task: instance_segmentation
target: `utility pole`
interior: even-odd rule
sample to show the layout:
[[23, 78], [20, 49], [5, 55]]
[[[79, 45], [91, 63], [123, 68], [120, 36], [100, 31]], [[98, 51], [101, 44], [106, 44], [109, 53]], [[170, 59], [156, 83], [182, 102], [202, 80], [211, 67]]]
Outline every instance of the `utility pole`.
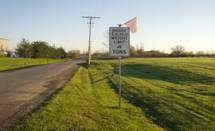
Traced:
[[89, 19], [89, 24], [88, 22], [89, 26], [89, 39], [88, 52], [88, 62], [87, 60], [88, 65], [90, 65], [91, 57], [91, 33], [92, 23], [93, 25], [92, 20], [94, 19], [98, 19], [101, 17], [89, 16], [82, 16], [82, 18], [86, 18]]

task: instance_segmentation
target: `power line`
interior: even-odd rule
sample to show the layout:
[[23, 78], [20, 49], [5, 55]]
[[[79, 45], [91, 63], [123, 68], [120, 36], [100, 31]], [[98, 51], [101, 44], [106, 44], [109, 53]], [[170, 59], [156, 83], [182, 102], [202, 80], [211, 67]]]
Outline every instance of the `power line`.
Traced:
[[91, 21], [94, 19], [98, 19], [101, 17], [89, 16], [82, 16], [82, 18], [90, 19], [88, 20], [90, 21], [86, 24], [89, 24], [89, 39], [88, 52], [88, 65], [90, 65], [91, 57], [91, 32], [92, 24], [95, 24]]

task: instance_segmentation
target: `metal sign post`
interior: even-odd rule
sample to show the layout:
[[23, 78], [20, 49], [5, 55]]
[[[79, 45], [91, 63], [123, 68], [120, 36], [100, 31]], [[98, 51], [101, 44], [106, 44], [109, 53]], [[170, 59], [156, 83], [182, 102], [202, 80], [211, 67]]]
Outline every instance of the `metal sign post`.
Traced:
[[109, 31], [110, 51], [110, 56], [118, 57], [119, 64], [118, 69], [119, 73], [118, 88], [118, 97], [119, 101], [118, 105], [120, 109], [121, 107], [121, 103], [122, 87], [121, 82], [122, 84], [121, 75], [122, 75], [121, 66], [122, 63], [121, 58], [124, 56], [129, 56], [130, 54], [130, 31], [128, 27], [121, 27], [121, 25], [118, 26], [120, 27], [110, 27]]
[[121, 94], [122, 90], [121, 81], [121, 57], [122, 56], [118, 57], [119, 63], [119, 68], [118, 66], [119, 70], [119, 76], [118, 89], [119, 89], [118, 92], [119, 90], [118, 97], [119, 100], [118, 103], [119, 101], [118, 105], [120, 109], [121, 107]]
[[[121, 71], [121, 56], [118, 57], [119, 61], [119, 78], [118, 87], [119, 91], [118, 96], [118, 105], [120, 109], [121, 107], [121, 93], [122, 95], [121, 91], [122, 93], [121, 79], [121, 74], [122, 76]], [[118, 25], [120, 29], [121, 25], [121, 24]]]

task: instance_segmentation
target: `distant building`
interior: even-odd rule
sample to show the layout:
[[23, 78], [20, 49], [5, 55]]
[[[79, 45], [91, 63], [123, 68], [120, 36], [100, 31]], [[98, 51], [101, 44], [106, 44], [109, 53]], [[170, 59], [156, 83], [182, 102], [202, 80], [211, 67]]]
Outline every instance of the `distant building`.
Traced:
[[9, 40], [8, 39], [0, 38], [0, 51], [7, 51], [9, 47]]

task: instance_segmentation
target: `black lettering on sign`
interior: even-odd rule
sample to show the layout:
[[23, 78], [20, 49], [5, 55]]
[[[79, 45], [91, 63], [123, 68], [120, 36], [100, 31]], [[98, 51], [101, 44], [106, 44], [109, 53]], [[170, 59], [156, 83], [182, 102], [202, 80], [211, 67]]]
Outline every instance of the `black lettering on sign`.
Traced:
[[117, 48], [122, 48], [122, 46], [120, 45], [118, 45]]
[[112, 37], [112, 39], [117, 39], [117, 37]]
[[113, 50], [113, 54], [126, 54], [127, 53], [126, 50]]

